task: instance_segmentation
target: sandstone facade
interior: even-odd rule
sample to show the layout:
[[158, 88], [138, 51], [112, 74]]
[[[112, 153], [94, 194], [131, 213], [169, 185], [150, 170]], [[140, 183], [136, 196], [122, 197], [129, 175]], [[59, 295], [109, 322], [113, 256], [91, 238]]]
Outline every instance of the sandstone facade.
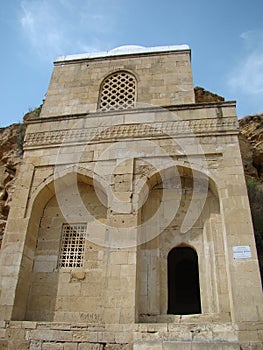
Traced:
[[164, 47], [151, 50], [134, 48], [127, 51], [119, 50], [97, 55], [61, 57], [56, 61], [45, 103], [39, 118], [28, 120], [24, 148], [24, 157], [11, 207], [1, 252], [1, 284], [0, 307], [2, 345], [9, 349], [23, 348], [38, 349], [173, 349], [241, 349], [262, 348], [263, 320], [262, 291], [252, 225], [238, 140], [238, 127], [234, 102], [195, 103], [189, 51], [186, 47]]

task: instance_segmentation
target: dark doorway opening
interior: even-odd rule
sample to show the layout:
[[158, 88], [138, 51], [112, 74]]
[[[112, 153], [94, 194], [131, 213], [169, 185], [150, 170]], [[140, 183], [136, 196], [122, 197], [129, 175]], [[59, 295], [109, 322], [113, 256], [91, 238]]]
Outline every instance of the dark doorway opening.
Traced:
[[177, 314], [181, 315], [192, 314], [197, 314], [201, 313], [200, 288], [199, 283], [198, 257], [195, 250], [189, 247], [176, 247], [171, 250], [168, 255], [168, 314]]

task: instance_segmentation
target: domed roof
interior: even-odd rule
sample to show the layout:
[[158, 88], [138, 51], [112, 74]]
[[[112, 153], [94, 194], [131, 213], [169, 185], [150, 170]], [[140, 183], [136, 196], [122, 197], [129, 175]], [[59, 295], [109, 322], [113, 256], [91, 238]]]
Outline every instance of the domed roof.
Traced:
[[153, 53], [169, 51], [188, 50], [189, 50], [189, 46], [187, 45], [181, 45], [163, 46], [151, 47], [147, 47], [136, 45], [123, 45], [125, 46], [120, 46], [111, 50], [102, 52], [93, 52], [82, 54], [71, 55], [63, 56], [59, 56], [56, 60], [55, 62], [62, 62], [75, 60], [88, 59], [103, 57], [108, 57], [122, 55], [136, 54]]
[[146, 49], [144, 46], [134, 45], [124, 45], [115, 48], [109, 51], [111, 53], [118, 54], [133, 53], [143, 51]]

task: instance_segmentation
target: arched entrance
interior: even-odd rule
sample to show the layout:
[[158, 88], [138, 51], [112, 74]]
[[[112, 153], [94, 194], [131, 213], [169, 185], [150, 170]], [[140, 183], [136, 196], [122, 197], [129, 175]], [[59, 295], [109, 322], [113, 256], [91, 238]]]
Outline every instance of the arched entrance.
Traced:
[[176, 247], [171, 250], [168, 255], [168, 314], [177, 314], [181, 315], [190, 314], [197, 314], [201, 313], [200, 289], [199, 284], [198, 257], [196, 251], [189, 247]]
[[[97, 194], [101, 187], [96, 184], [97, 193], [94, 184], [98, 176], [84, 169], [76, 169], [72, 167], [67, 169], [57, 177], [55, 186], [54, 176], [50, 176], [43, 186], [39, 187], [35, 196], [29, 204], [28, 214], [30, 218], [25, 245], [26, 253], [21, 264], [23, 268], [20, 273], [12, 317], [13, 320], [30, 320], [51, 322], [55, 320], [60, 321], [70, 320], [80, 322], [80, 315], [87, 315], [95, 304], [93, 294], [89, 302], [90, 290], [95, 288], [103, 290], [99, 286], [98, 277], [90, 278], [72, 278], [71, 271], [92, 271], [91, 267], [95, 266], [97, 271], [101, 268], [99, 257], [102, 253], [99, 247], [93, 242], [88, 240], [83, 233], [88, 223], [92, 222], [93, 218], [97, 220], [105, 221], [107, 216], [107, 198], [105, 193], [100, 193], [100, 198]], [[67, 248], [67, 254], [63, 254], [63, 246]], [[97, 292], [96, 301], [101, 299]], [[99, 200], [103, 198], [105, 205]], [[85, 296], [80, 293], [85, 290]], [[75, 260], [71, 264], [71, 258]]]

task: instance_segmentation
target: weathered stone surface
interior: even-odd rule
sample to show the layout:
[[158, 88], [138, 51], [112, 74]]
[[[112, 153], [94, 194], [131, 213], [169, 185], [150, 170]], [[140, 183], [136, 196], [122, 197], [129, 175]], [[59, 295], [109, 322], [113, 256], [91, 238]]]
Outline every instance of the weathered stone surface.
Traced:
[[[30, 322], [15, 322], [10, 325], [8, 336], [2, 343], [10, 346], [6, 349], [18, 349], [21, 344], [21, 349], [40, 350], [51, 349], [74, 350], [85, 349], [100, 350], [116, 350], [151, 349], [151, 347], [163, 350], [182, 349], [208, 349], [223, 350], [234, 350], [239, 349], [236, 344], [242, 345], [244, 350], [260, 350], [262, 343], [260, 340], [256, 341], [242, 341], [238, 342], [233, 340], [233, 325], [231, 329], [229, 324], [218, 323], [182, 324], [170, 324], [169, 330], [177, 328], [177, 334], [166, 329], [165, 325], [149, 324], [121, 324], [117, 325], [107, 324], [103, 325], [87, 324], [45, 322], [33, 324]], [[254, 322], [253, 327], [239, 324], [239, 327], [247, 330], [247, 336], [252, 337], [249, 332], [252, 328], [260, 330], [263, 329], [262, 324]], [[192, 337], [188, 340], [180, 340], [177, 335], [186, 331], [186, 329], [192, 329]], [[198, 338], [196, 336], [201, 329], [210, 329], [212, 336], [207, 338]], [[67, 333], [70, 329], [74, 330], [74, 334], [73, 339], [63, 336], [63, 333]], [[218, 337], [216, 334], [219, 328], [224, 336]], [[38, 332], [28, 332], [29, 329], [35, 330], [37, 328]], [[26, 341], [24, 338], [25, 330], [27, 332]], [[93, 337], [96, 333], [97, 339]]]
[[242, 344], [240, 348], [242, 350], [262, 350], [263, 348], [263, 343], [257, 343], [256, 342], [252, 343]]
[[8, 348], [8, 343], [9, 342], [0, 340], [0, 349], [3, 350], [7, 350]]
[[30, 345], [29, 350], [41, 350], [42, 348], [42, 341], [34, 340], [33, 339], [30, 343]]
[[240, 350], [240, 345], [237, 343], [198, 343], [192, 343], [192, 349], [195, 350], [234, 350]]
[[81, 343], [83, 344], [79, 344], [78, 349], [81, 350], [103, 350], [104, 348], [103, 344], [97, 343]]
[[105, 349], [106, 350], [132, 350], [132, 344], [106, 344]]

